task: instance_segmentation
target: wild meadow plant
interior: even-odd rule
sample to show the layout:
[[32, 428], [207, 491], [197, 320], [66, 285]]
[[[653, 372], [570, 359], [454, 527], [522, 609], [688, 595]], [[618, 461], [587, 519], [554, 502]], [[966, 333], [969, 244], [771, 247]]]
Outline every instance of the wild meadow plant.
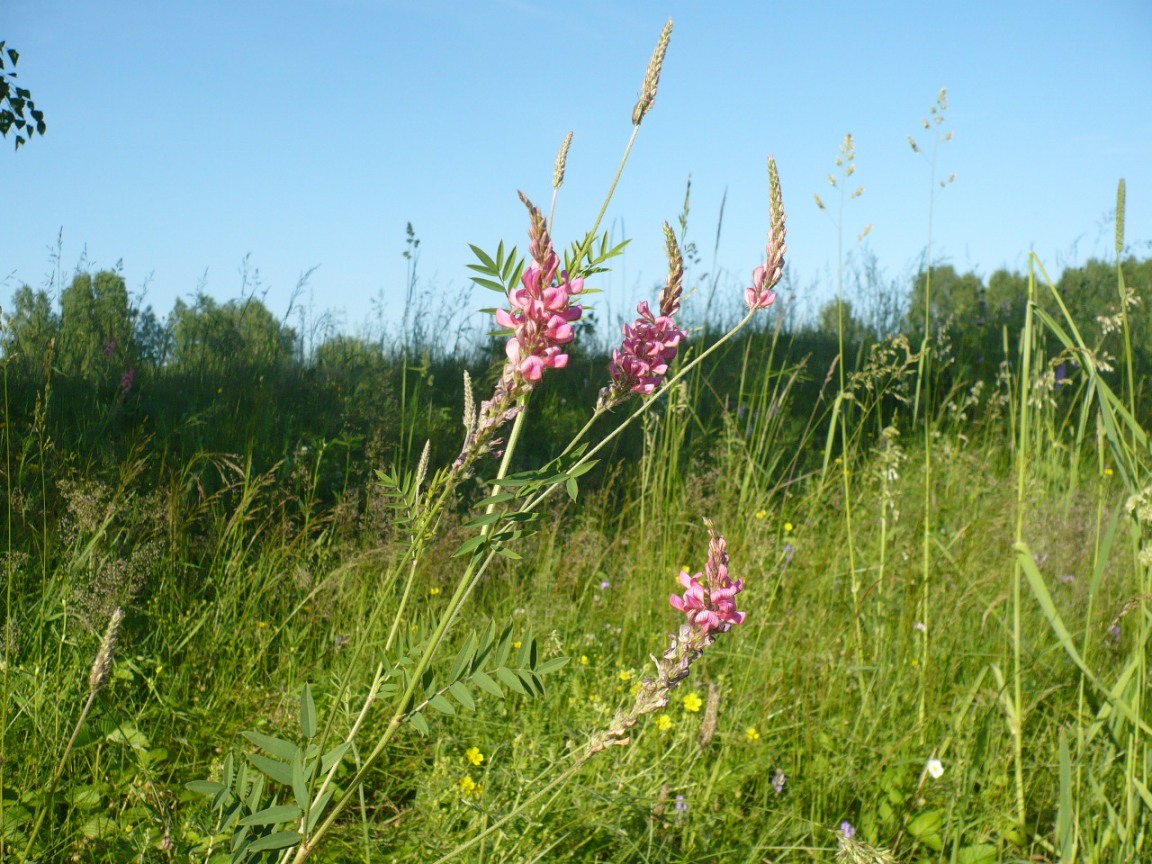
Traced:
[[[322, 723], [313, 686], [304, 684], [299, 703], [297, 741], [251, 731], [243, 735], [258, 751], [224, 758], [218, 779], [192, 782], [188, 788], [208, 796], [217, 822], [197, 854], [209, 859], [225, 849], [234, 862], [258, 858], [300, 864], [324, 845], [352, 806], [365, 807], [367, 788], [406, 726], [432, 736], [430, 716], [476, 709], [476, 694], [543, 696], [543, 679], [566, 661], [558, 656], [545, 660], [531, 631], [517, 640], [511, 627], [468, 620], [468, 601], [498, 558], [518, 560], [515, 543], [540, 529], [540, 506], [561, 488], [576, 499], [581, 476], [596, 466], [595, 456], [723, 344], [774, 303], [784, 264], [786, 225], [776, 161], [769, 157], [770, 221], [766, 260], [755, 268], [745, 294], [746, 313], [725, 335], [675, 372], [671, 368], [688, 333], [677, 324], [683, 290], [684, 261], [672, 230], [663, 225], [669, 268], [657, 314], [642, 300], [609, 364], [608, 380], [588, 421], [555, 460], [535, 470], [510, 473], [513, 455], [521, 442], [532, 395], [544, 378], [564, 371], [583, 311], [579, 301], [589, 281], [623, 250], [598, 230], [643, 121], [653, 107], [673, 25], [668, 21], [650, 61], [632, 117], [632, 136], [591, 231], [560, 255], [550, 234], [550, 219], [521, 192], [530, 223], [527, 260], [500, 243], [493, 256], [475, 246], [474, 282], [499, 292], [508, 304], [494, 313], [505, 343], [505, 360], [491, 396], [476, 405], [471, 380], [464, 374], [464, 444], [455, 461], [433, 472], [427, 445], [414, 471], [379, 471], [379, 480], [405, 534], [404, 554], [385, 574], [362, 636], [347, 648], [347, 662], [327, 699], [331, 707]], [[503, 815], [441, 857], [441, 862], [465, 852], [561, 789], [596, 754], [629, 744], [630, 732], [643, 717], [668, 707], [672, 693], [716, 639], [746, 619], [736, 605], [745, 580], [731, 576], [726, 539], [708, 521], [708, 560], [700, 573], [684, 568], [679, 576], [684, 592], [668, 602], [686, 618], [649, 675], [636, 687], [631, 703], [568, 755], [566, 768], [546, 767], [534, 785]], [[440, 534], [466, 482], [489, 488], [465, 527], [472, 534], [452, 556], [460, 566], [452, 592], [427, 629], [412, 620], [426, 584], [426, 552]], [[471, 631], [449, 665], [440, 660], [451, 629], [467, 620]], [[592, 433], [610, 413], [639, 397], [640, 404], [593, 443]], [[564, 175], [571, 133], [560, 150], [553, 177], [553, 213]], [[357, 676], [370, 657], [377, 668], [366, 684]], [[385, 701], [391, 706], [382, 728], [374, 706]], [[384, 621], [388, 632], [382, 644], [371, 636]], [[493, 477], [484, 477], [492, 457], [501, 459]], [[718, 693], [709, 702], [713, 733]], [[337, 730], [342, 705], [351, 722]], [[350, 778], [340, 773], [348, 760], [356, 766]], [[365, 832], [363, 854], [369, 858], [372, 845]]]

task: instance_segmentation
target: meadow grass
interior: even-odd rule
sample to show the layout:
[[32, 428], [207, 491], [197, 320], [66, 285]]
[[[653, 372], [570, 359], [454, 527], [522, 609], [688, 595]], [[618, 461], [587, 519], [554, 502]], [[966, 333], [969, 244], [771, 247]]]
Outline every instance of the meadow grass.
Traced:
[[[478, 711], [436, 718], [429, 736], [407, 729], [318, 858], [432, 861], [515, 808], [628, 700], [675, 621], [666, 601], [681, 566], [698, 567], [705, 513], [724, 526], [749, 618], [697, 664], [666, 710], [644, 721], [628, 746], [587, 764], [566, 789], [541, 801], [466, 853], [471, 861], [829, 860], [842, 822], [851, 822], [858, 838], [908, 860], [1139, 860], [1147, 852], [1146, 649], [1148, 577], [1140, 556], [1149, 530], [1139, 486], [1143, 433], [1097, 374], [1059, 388], [1035, 374], [957, 390], [934, 410], [932, 501], [924, 501], [922, 445], [901, 426], [900, 377], [915, 377], [915, 359], [888, 345], [854, 378], [857, 424], [825, 472], [818, 448], [836, 417], [829, 391], [809, 422], [790, 394], [805, 370], [779, 331], [765, 330], [726, 353], [739, 387], [718, 393], [702, 371], [684, 381], [646, 425], [638, 463], [604, 467], [598, 487], [575, 502], [552, 502], [538, 531], [480, 581], [452, 645], [494, 620], [539, 633], [542, 654], [572, 659], [548, 678], [545, 699], [477, 697]], [[198, 860], [216, 830], [211, 813], [183, 784], [218, 774], [244, 729], [280, 735], [294, 726], [300, 687], [310, 681], [322, 705], [342, 678], [362, 695], [392, 622], [370, 618], [381, 592], [400, 597], [382, 577], [406, 552], [396, 523], [365, 504], [350, 518], [347, 500], [319, 504], [307, 491], [328, 452], [303, 453], [296, 487], [237, 459], [207, 456], [149, 489], [136, 469], [75, 479], [52, 515], [19, 504], [37, 488], [8, 487], [8, 517], [38, 528], [37, 544], [7, 551], [4, 762], [5, 854], [17, 861], [34, 819], [48, 819], [33, 848], [34, 860]], [[418, 630], [433, 626], [450, 591], [463, 514], [456, 514], [428, 551], [404, 624]], [[127, 610], [116, 661], [70, 753], [63, 750], [91, 694], [91, 668], [113, 603]], [[5, 436], [7, 478], [19, 477], [18, 459], [69, 460], [31, 432]], [[930, 633], [924, 631], [920, 512], [932, 509]], [[356, 698], [326, 706], [345, 725], [355, 720]], [[1069, 333], [1032, 327], [1026, 345]], [[346, 665], [353, 639], [368, 645], [353, 669]]]

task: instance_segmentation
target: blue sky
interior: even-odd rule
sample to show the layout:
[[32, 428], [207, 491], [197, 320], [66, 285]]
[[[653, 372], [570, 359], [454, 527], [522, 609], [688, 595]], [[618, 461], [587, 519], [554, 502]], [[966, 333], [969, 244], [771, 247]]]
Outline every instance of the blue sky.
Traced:
[[891, 279], [915, 270], [928, 241], [930, 162], [909, 149], [910, 133], [930, 153], [932, 137], [920, 124], [943, 86], [949, 90], [945, 125], [955, 138], [938, 148], [937, 174], [957, 180], [935, 197], [933, 256], [965, 270], [1025, 269], [1032, 249], [1054, 273], [1066, 264], [1112, 254], [1116, 183], [1127, 180], [1127, 239], [1134, 254], [1152, 255], [1152, 5], [1145, 0], [1078, 2], [647, 2], [497, 0], [198, 2], [6, 0], [0, 37], [21, 52], [20, 79], [46, 113], [48, 132], [14, 154], [10, 139], [0, 149], [4, 202], [0, 238], [0, 305], [21, 283], [49, 287], [57, 236], [62, 236], [61, 272], [121, 265], [128, 284], [162, 315], [201, 288], [222, 301], [242, 293], [241, 264], [247, 255], [273, 312], [285, 315], [298, 278], [314, 267], [299, 304], [340, 313], [343, 329], [354, 333], [372, 321], [377, 298], [391, 321], [401, 317], [406, 272], [405, 225], [411, 222], [420, 241], [417, 275], [428, 308], [492, 306], [496, 298], [468, 285], [469, 244], [524, 243], [527, 225], [518, 188], [547, 210], [555, 153], [569, 129], [575, 136], [553, 233], [564, 244], [590, 227], [631, 131], [630, 116], [653, 45], [669, 15], [676, 23], [656, 106], [644, 124], [605, 225], [633, 242], [596, 302], [610, 315], [626, 314], [664, 278], [660, 223], [676, 221], [692, 174], [690, 232], [710, 270], [721, 198], [728, 193], [717, 260], [734, 292], [762, 257], [768, 218], [767, 155], [778, 158], [789, 222], [790, 303], [808, 310], [833, 294], [837, 253], [836, 223], [814, 206], [813, 194], [838, 202], [827, 180], [846, 132], [855, 136], [860, 196], [844, 210], [845, 250], [855, 250], [857, 233], [874, 226], [865, 244]]

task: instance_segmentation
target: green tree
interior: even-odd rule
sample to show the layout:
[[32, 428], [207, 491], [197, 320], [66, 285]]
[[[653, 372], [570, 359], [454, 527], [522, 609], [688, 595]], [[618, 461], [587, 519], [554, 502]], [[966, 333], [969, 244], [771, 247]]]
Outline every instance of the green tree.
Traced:
[[859, 318], [850, 300], [831, 299], [821, 307], [818, 316], [818, 328], [821, 333], [834, 337], [838, 335], [842, 320], [844, 331], [844, 346], [858, 347], [867, 342], [871, 342], [874, 338], [867, 327]]
[[202, 373], [233, 371], [238, 368], [268, 370], [291, 363], [294, 357], [296, 341], [295, 331], [282, 325], [260, 300], [253, 298], [229, 301], [222, 306], [206, 294], [199, 294], [191, 306], [179, 299], [172, 314], [173, 362], [184, 371]]
[[0, 135], [7, 137], [10, 131], [15, 128], [15, 149], [19, 149], [30, 138], [35, 134], [44, 135], [46, 128], [43, 112], [37, 109], [31, 95], [30, 91], [15, 84], [16, 75], [15, 68], [19, 60], [19, 54], [15, 49], [7, 48], [5, 41], [0, 41]]
[[[954, 329], [969, 330], [984, 324], [986, 311], [984, 286], [981, 278], [972, 273], [960, 275], [952, 265], [942, 265], [932, 269], [932, 319], [937, 329], [946, 324]], [[916, 277], [910, 299], [908, 318], [909, 328], [912, 332], [919, 334], [924, 322], [924, 299], [927, 274], [921, 271]]]
[[44, 368], [46, 358], [50, 353], [53, 340], [58, 340], [60, 333], [60, 318], [55, 312], [49, 295], [44, 290], [34, 290], [25, 283], [14, 293], [12, 301], [13, 309], [6, 316], [3, 329], [0, 333], [0, 347], [6, 361], [25, 371]]
[[100, 271], [94, 276], [88, 273], [78, 273], [61, 295], [61, 321], [58, 366], [63, 374], [98, 380], [136, 359], [134, 339], [135, 316], [123, 277], [115, 271]]

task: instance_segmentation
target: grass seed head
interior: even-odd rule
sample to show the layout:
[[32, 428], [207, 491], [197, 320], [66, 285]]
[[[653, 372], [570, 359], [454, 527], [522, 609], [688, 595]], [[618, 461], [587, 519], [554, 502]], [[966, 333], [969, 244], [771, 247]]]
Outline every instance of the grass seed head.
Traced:
[[573, 139], [574, 133], [570, 131], [565, 138], [563, 142], [555, 163], [553, 183], [553, 188], [557, 190], [563, 185], [566, 169], [567, 158], [570, 146]]
[[89, 693], [94, 693], [101, 689], [107, 682], [111, 669], [118, 633], [123, 617], [123, 612], [121, 608], [116, 608], [112, 614], [92, 666], [89, 679]]
[[650, 111], [654, 104], [666, 52], [673, 27], [673, 20], [670, 18], [664, 28], [647, 68], [640, 97], [633, 110], [632, 119], [633, 125], [639, 126], [646, 115]]

